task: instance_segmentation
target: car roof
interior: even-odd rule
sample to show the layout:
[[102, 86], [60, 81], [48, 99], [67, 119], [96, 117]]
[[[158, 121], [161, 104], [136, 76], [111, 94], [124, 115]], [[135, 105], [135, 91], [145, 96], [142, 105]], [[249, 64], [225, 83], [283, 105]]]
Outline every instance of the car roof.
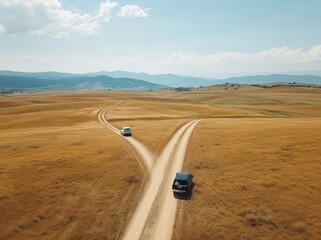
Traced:
[[177, 173], [176, 174], [176, 178], [174, 179], [181, 180], [188, 180], [191, 175], [191, 173], [185, 172], [179, 172]]
[[130, 129], [130, 127], [124, 127], [121, 129]]

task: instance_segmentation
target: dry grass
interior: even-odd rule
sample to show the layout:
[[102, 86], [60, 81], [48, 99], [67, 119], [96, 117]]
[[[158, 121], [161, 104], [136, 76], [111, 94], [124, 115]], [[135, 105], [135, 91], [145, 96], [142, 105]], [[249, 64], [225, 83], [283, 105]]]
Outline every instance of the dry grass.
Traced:
[[134, 135], [158, 156], [176, 129], [191, 119], [206, 117], [196, 128], [191, 137], [184, 168], [194, 173], [196, 183], [191, 201], [180, 201], [173, 239], [320, 239], [321, 220], [319, 213], [321, 198], [320, 186], [321, 178], [320, 146], [321, 140], [321, 93], [319, 89], [289, 88], [258, 89], [254, 88], [242, 88], [237, 90], [211, 89], [181, 93], [166, 91], [155, 92], [61, 93], [27, 94], [0, 97], [0, 239], [116, 239], [120, 237], [137, 202], [146, 177], [133, 154], [127, 147], [127, 143], [103, 127], [97, 120], [97, 109], [120, 103], [108, 113], [109, 120], [118, 127], [127, 125], [132, 127]]
[[321, 218], [318, 213], [321, 206], [321, 193], [318, 186], [321, 181], [321, 164], [320, 159], [321, 151], [319, 147], [321, 143], [321, 123], [319, 119], [313, 118], [293, 118], [289, 119], [231, 119], [205, 120], [201, 122], [192, 136], [183, 169], [193, 172], [194, 176], [195, 186], [192, 200], [179, 203], [178, 221], [176, 222], [174, 239], [297, 239], [318, 239], [321, 235], [320, 229]]
[[[102, 127], [92, 112], [98, 107], [111, 105], [114, 101], [105, 97], [97, 96], [99, 104], [94, 97], [84, 98], [85, 101], [76, 108], [74, 102], [79, 100], [79, 96], [57, 95], [16, 96], [9, 99], [24, 102], [31, 98], [38, 103], [29, 104], [28, 111], [19, 105], [6, 107], [2, 103], [1, 116], [1, 135], [0, 144], [1, 148], [0, 157], [1, 161], [0, 178], [0, 239], [71, 239], [116, 238], [121, 235], [127, 220], [138, 199], [145, 177], [132, 153], [127, 149], [124, 141]], [[38, 102], [42, 99], [56, 99], [60, 100], [50, 100], [52, 105], [41, 106]], [[134, 183], [128, 183], [128, 175], [134, 175]], [[65, 103], [63, 108], [56, 107], [60, 101]]]

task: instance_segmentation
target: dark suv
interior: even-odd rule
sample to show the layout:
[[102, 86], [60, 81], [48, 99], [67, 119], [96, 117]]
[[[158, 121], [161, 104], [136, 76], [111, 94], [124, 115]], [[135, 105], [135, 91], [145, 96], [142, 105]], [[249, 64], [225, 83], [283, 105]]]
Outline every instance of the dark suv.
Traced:
[[190, 194], [192, 189], [192, 184], [193, 176], [191, 173], [185, 172], [179, 172], [175, 174], [177, 175], [176, 176], [173, 182], [172, 187], [174, 194], [177, 193]]

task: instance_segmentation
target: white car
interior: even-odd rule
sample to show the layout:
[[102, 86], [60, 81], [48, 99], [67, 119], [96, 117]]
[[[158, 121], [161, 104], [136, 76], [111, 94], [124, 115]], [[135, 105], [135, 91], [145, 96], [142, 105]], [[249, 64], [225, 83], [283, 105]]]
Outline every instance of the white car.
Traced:
[[120, 134], [124, 136], [131, 136], [132, 135], [130, 127], [122, 127], [120, 131]]

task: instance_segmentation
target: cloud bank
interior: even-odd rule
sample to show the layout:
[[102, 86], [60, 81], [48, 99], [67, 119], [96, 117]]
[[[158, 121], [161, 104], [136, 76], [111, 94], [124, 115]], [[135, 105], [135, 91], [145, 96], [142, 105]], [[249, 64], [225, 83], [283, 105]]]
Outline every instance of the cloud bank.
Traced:
[[220, 52], [212, 54], [204, 55], [193, 53], [189, 54], [185, 53], [174, 53], [166, 57], [157, 59], [127, 58], [107, 58], [94, 61], [88, 65], [98, 71], [103, 69], [114, 70], [124, 70], [138, 72], [161, 73], [171, 73], [183, 75], [200, 76], [212, 78], [221, 78], [245, 75], [270, 74], [278, 73], [295, 74], [321, 74], [321, 44], [313, 46], [311, 49], [305, 51], [301, 49], [292, 49], [288, 47], [277, 48], [273, 48], [251, 54], [243, 52]]
[[[74, 8], [71, 10], [64, 9], [60, 1], [56, 0], [2, 0], [0, 3], [0, 33], [14, 35], [27, 32], [42, 35], [46, 35], [62, 39], [70, 38], [72, 32], [81, 35], [91, 35], [99, 33], [99, 27], [104, 24], [108, 23], [112, 16], [111, 12], [119, 3], [108, 0], [105, 2], [100, 3], [99, 9], [96, 15], [91, 15], [87, 13], [80, 13], [80, 11]], [[134, 5], [126, 5], [120, 9], [119, 16], [124, 17], [148, 17], [147, 11], [142, 9], [138, 6]]]
[[[104, 70], [110, 71], [119, 70], [123, 70], [137, 72], [144, 72], [153, 74], [164, 73], [169, 73], [201, 77], [216, 78], [223, 78], [237, 76], [280, 73], [289, 74], [310, 74], [321, 75], [321, 44], [314, 46], [307, 50], [297, 49], [292, 49], [288, 47], [277, 48], [273, 48], [251, 54], [243, 52], [220, 52], [212, 54], [204, 55], [197, 54], [175, 53], [163, 58], [145, 58], [132, 56], [124, 57], [115, 57], [111, 58], [107, 57], [87, 56], [78, 61], [73, 61], [69, 58], [54, 58], [46, 56], [27, 54], [20, 57], [18, 62], [16, 58], [8, 56], [2, 64], [3, 69], [8, 69], [26, 71], [53, 71], [76, 72], [96, 72]], [[60, 37], [65, 37], [63, 32]]]
[[321, 68], [321, 45], [317, 45], [306, 51], [302, 49], [292, 49], [288, 47], [274, 48], [252, 54], [240, 52], [222, 52], [206, 55], [202, 55], [194, 53], [189, 54], [177, 52], [172, 54], [164, 59], [160, 60], [160, 65], [161, 65], [172, 70], [174, 69], [178, 70], [187, 69], [191, 72], [199, 72], [216, 74], [223, 73], [243, 73], [286, 72], [319, 71]]

